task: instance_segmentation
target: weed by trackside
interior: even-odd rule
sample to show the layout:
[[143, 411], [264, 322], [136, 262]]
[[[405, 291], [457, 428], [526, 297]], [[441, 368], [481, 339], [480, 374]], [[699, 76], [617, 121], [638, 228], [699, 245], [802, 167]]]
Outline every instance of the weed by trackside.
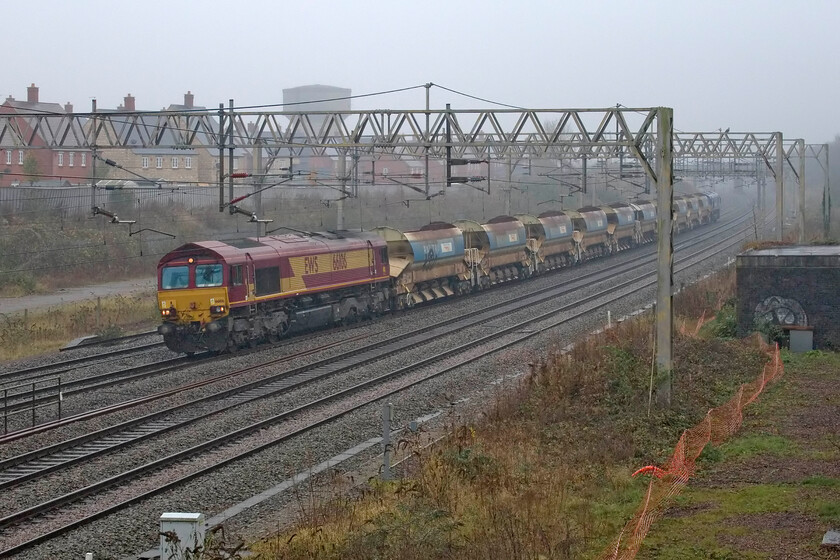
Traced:
[[158, 321], [156, 301], [152, 294], [133, 296], [116, 296], [101, 299], [99, 305], [94, 301], [66, 304], [53, 308], [21, 314], [0, 314], [0, 360], [10, 360], [46, 352], [54, 351], [75, 338], [96, 333], [104, 338], [115, 338], [131, 330], [149, 330]]
[[[682, 335], [675, 342], [674, 398], [671, 410], [650, 406], [653, 320], [645, 316], [580, 342], [567, 354], [560, 350], [568, 341], [558, 341], [519, 386], [500, 394], [480, 425], [454, 425], [447, 440], [429, 450], [418, 450], [406, 478], [388, 483], [373, 482], [358, 494], [333, 498], [325, 507], [331, 512], [255, 547], [263, 559], [462, 558], [531, 558], [596, 559], [641, 501], [647, 488], [646, 481], [629, 475], [641, 465], [662, 463], [670, 456], [681, 431], [699, 422], [710, 408], [729, 400], [738, 384], [754, 378], [767, 359], [757, 346], [721, 339], [705, 341]], [[722, 303], [732, 295], [703, 288], [702, 296], [685, 299], [713, 313], [707, 302]], [[723, 453], [712, 448], [708, 454]]]

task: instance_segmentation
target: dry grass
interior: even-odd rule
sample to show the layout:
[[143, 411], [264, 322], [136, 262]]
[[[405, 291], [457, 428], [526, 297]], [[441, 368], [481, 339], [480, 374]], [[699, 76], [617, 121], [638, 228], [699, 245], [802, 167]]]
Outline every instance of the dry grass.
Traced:
[[[533, 559], [540, 558], [575, 559], [596, 558], [636, 508], [647, 484], [629, 476], [638, 466], [662, 463], [670, 454], [681, 431], [701, 419], [707, 410], [730, 397], [738, 383], [753, 378], [765, 361], [761, 352], [729, 341], [678, 338], [675, 347], [674, 398], [671, 410], [649, 409], [652, 323], [649, 317], [623, 323], [602, 335], [582, 341], [569, 354], [561, 354], [558, 343], [517, 389], [501, 395], [479, 423], [452, 427], [448, 440], [430, 450], [419, 450], [405, 478], [389, 483], [373, 481], [356, 495], [339, 492], [325, 504], [308, 503], [296, 527], [254, 547], [262, 559], [340, 558], [344, 559], [397, 558]], [[734, 282], [716, 278], [682, 295], [677, 309], [706, 309], [730, 298]]]
[[72, 303], [22, 314], [0, 314], [0, 360], [10, 360], [55, 351], [75, 338], [95, 334], [106, 337], [119, 336], [126, 332], [137, 332], [151, 329], [157, 322], [158, 317], [155, 297], [150, 293], [133, 296], [118, 296], [102, 298], [99, 306], [96, 301]]

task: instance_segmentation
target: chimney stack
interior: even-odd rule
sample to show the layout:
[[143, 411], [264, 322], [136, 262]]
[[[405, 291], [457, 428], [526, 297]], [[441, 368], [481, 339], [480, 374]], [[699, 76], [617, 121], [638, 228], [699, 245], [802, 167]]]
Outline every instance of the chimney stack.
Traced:
[[67, 102], [64, 108], [66, 113], [73, 113], [73, 109], [74, 109], [73, 105], [69, 102]]
[[39, 89], [33, 82], [27, 89], [27, 101], [30, 103], [39, 103]]
[[191, 109], [193, 108], [194, 104], [194, 96], [189, 90], [184, 96], [184, 104], [186, 108]]
[[124, 107], [125, 111], [133, 112], [136, 111], [135, 106], [135, 99], [129, 92], [124, 98]]

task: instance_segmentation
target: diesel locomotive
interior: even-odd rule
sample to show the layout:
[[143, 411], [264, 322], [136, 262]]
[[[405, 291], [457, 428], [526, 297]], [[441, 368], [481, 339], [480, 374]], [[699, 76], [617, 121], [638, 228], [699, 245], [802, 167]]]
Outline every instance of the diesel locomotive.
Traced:
[[[234, 351], [266, 340], [275, 341], [293, 332], [368, 319], [387, 311], [410, 308], [421, 303], [482, 290], [499, 283], [523, 279], [655, 240], [657, 208], [655, 202], [641, 201], [530, 215], [500, 216], [483, 224], [466, 219], [450, 224], [436, 222], [410, 232], [382, 226], [370, 232], [328, 232], [291, 234], [225, 241], [205, 241], [185, 244], [164, 256], [158, 266], [158, 300], [162, 321], [158, 329], [169, 349], [181, 353]], [[676, 233], [718, 220], [722, 201], [717, 193], [698, 193], [674, 198], [674, 225]]]

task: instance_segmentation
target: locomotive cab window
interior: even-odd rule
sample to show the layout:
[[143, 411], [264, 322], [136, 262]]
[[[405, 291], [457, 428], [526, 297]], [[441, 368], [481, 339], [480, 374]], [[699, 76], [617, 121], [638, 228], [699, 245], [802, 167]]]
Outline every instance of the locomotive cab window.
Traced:
[[221, 286], [223, 282], [223, 268], [221, 264], [212, 264], [208, 265], [199, 265], [195, 267], [196, 277], [196, 287], [212, 287]]
[[172, 267], [164, 267], [161, 274], [161, 283], [162, 289], [177, 289], [189, 287], [189, 266], [174, 266]]
[[243, 285], [243, 268], [240, 264], [236, 266], [231, 266], [230, 269], [231, 285]]

